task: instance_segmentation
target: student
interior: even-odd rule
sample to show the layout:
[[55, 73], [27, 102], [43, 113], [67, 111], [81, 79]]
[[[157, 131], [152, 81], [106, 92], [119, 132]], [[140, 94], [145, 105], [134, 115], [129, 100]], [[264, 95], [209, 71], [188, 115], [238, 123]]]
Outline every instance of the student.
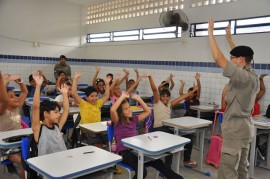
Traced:
[[60, 71], [63, 71], [66, 75], [67, 77], [71, 77], [71, 70], [70, 66], [66, 63], [67, 59], [66, 56], [62, 55], [61, 55], [59, 59], [59, 64], [56, 64], [54, 68], [54, 72], [55, 80], [57, 81], [59, 74]]
[[98, 95], [99, 100], [101, 98], [102, 98], [105, 92], [105, 83], [103, 79], [99, 78], [97, 78], [98, 75], [100, 71], [100, 67], [96, 66], [95, 67], [95, 74], [92, 80], [92, 82], [93, 86], [97, 89]]
[[[28, 90], [28, 94], [27, 97], [33, 97], [34, 95], [35, 90], [36, 86], [35, 80], [33, 78], [32, 73], [29, 77], [29, 84], [31, 85], [26, 85]], [[47, 84], [48, 86], [48, 81], [44, 74], [41, 70], [38, 70], [39, 75], [43, 77], [44, 81], [41, 87], [41, 89], [42, 91]]]
[[[257, 115], [261, 113], [260, 110], [260, 106], [258, 102], [263, 96], [265, 93], [265, 87], [263, 79], [263, 78], [268, 75], [266, 74], [261, 74], [259, 78], [260, 84], [260, 91], [257, 93], [254, 105], [254, 107], [252, 115], [253, 116]], [[235, 45], [232, 39], [231, 30], [231, 28], [230, 23], [229, 23], [225, 30], [226, 32], [226, 38], [232, 50], [234, 47], [235, 49]], [[226, 105], [225, 97], [222, 97], [222, 103], [224, 107], [223, 106], [223, 111], [225, 111]]]
[[[138, 156], [132, 152], [132, 150], [124, 146], [121, 140], [128, 137], [136, 136], [136, 125], [140, 122], [144, 120], [151, 112], [150, 108], [148, 107], [138, 95], [134, 94], [130, 97], [139, 102], [143, 109], [145, 111], [138, 115], [132, 115], [132, 111], [126, 98], [129, 98], [129, 93], [123, 92], [120, 97], [113, 105], [110, 110], [111, 115], [111, 119], [114, 125], [114, 133], [116, 141], [117, 148], [117, 152], [121, 155], [123, 159], [122, 162], [130, 166], [135, 170], [135, 174], [133, 179], [137, 179], [138, 160]], [[184, 178], [181, 175], [177, 174], [167, 166], [163, 162], [163, 161], [159, 159], [152, 161], [146, 163], [153, 167], [161, 172], [169, 179], [180, 179]], [[143, 178], [147, 177], [147, 171], [145, 167], [143, 170]]]
[[[163, 89], [169, 89], [171, 92], [173, 90], [175, 83], [174, 85], [173, 76], [174, 78], [173, 74], [170, 74], [166, 81], [162, 81], [162, 82], [158, 87], [159, 92]], [[171, 82], [171, 87], [170, 85]]]
[[[67, 84], [66, 84], [68, 88], [68, 93], [67, 91], [68, 98], [69, 106], [78, 106], [74, 101], [72, 93], [72, 84], [68, 82]], [[53, 101], [55, 101], [61, 106], [63, 106], [63, 95], [61, 94], [57, 96], [56, 96], [55, 100]]]
[[[0, 132], [15, 130], [17, 130], [21, 128], [21, 121], [20, 123], [21, 118], [19, 110], [22, 108], [28, 92], [26, 86], [23, 82], [23, 81], [19, 76], [3, 75], [0, 70]], [[12, 90], [8, 90], [6, 89], [6, 85], [10, 80], [14, 80], [16, 83], [20, 85], [21, 92], [19, 97], [18, 98]], [[21, 158], [20, 154], [15, 154], [7, 156], [9, 160], [18, 164], [21, 166]], [[21, 167], [20, 174], [21, 178], [25, 178], [23, 167]], [[9, 169], [14, 170], [14, 166], [10, 164]]]
[[237, 178], [248, 178], [248, 157], [250, 145], [254, 135], [254, 127], [251, 116], [256, 96], [259, 91], [259, 79], [251, 65], [254, 53], [250, 47], [244, 46], [237, 46], [230, 51], [230, 61], [228, 61], [220, 50], [213, 34], [214, 28], [214, 23], [213, 19], [209, 19], [208, 33], [212, 55], [216, 63], [224, 70], [223, 75], [230, 79], [228, 83], [226, 99], [227, 105], [223, 118], [222, 129], [222, 148], [221, 163], [219, 167], [218, 174], [218, 179]]
[[81, 119], [81, 124], [99, 122], [101, 121], [101, 108], [104, 103], [108, 100], [109, 96], [109, 86], [110, 78], [106, 77], [108, 78], [105, 79], [106, 87], [105, 93], [101, 99], [98, 99], [98, 95], [96, 87], [90, 86], [85, 89], [86, 101], [81, 98], [77, 93], [77, 84], [79, 79], [83, 74], [79, 72], [75, 73], [74, 81], [72, 87], [72, 94], [76, 103], [79, 104]]
[[73, 81], [74, 80], [70, 77], [68, 77], [64, 71], [60, 71], [58, 75], [58, 77], [55, 88], [56, 88], [57, 91], [63, 84], [72, 83]]
[[[135, 83], [136, 83], [134, 79], [129, 79], [128, 80], [129, 74], [126, 79], [126, 91], [128, 91], [131, 86]], [[136, 90], [139, 84], [138, 82], [137, 84], [135, 86], [129, 93], [139, 94], [140, 93]], [[131, 98], [129, 98], [129, 100], [128, 100], [130, 105], [132, 106], [136, 106], [136, 101]], [[136, 76], [137, 82], [139, 77], [139, 72], [137, 68], [134, 68], [134, 72], [136, 73]]]
[[[197, 91], [195, 91], [195, 93], [190, 95], [187, 99], [186, 97], [186, 111], [185, 116], [188, 116], [197, 117], [197, 111], [190, 109], [189, 107], [193, 105], [199, 105], [200, 103], [199, 99], [200, 99], [201, 88], [200, 77], [200, 73], [196, 73], [195, 78], [197, 82]], [[181, 86], [179, 90], [179, 94], [182, 95], [183, 95], [184, 85], [185, 87], [185, 82], [182, 80], [180, 80]], [[193, 89], [193, 87], [189, 88], [188, 92], [192, 91]]]
[[[150, 85], [153, 93], [154, 99], [154, 126], [153, 131], [161, 131], [173, 134], [174, 132], [167, 127], [162, 125], [162, 121], [168, 119], [170, 119], [172, 107], [176, 105], [183, 100], [192, 95], [193, 95], [196, 90], [196, 86], [194, 84], [193, 89], [193, 90], [176, 98], [176, 99], [171, 100], [170, 97], [170, 93], [169, 89], [162, 89], [158, 94], [158, 90], [152, 77], [150, 74], [145, 74], [149, 79]], [[165, 163], [169, 166], [171, 166], [172, 160], [172, 155], [168, 155], [170, 156], [165, 157]], [[187, 157], [185, 157], [184, 160], [186, 164], [191, 164], [194, 162]], [[185, 145], [185, 148], [189, 148], [188, 152], [191, 153], [192, 147], [192, 143], [188, 143], [190, 144]], [[184, 156], [190, 156], [191, 154], [188, 154]]]
[[[36, 90], [34, 96], [33, 105], [32, 124], [32, 128], [35, 141], [38, 143], [38, 156], [49, 154], [62, 151], [67, 150], [63, 137], [61, 130], [65, 123], [67, 119], [69, 111], [68, 94], [67, 96], [68, 89], [67, 85], [63, 84], [59, 90], [63, 96], [63, 111], [60, 115], [61, 106], [57, 102], [53, 101], [43, 100], [45, 101], [40, 102], [40, 89], [43, 82], [42, 76], [33, 73], [33, 77], [36, 83]], [[39, 122], [42, 121], [42, 124]]]

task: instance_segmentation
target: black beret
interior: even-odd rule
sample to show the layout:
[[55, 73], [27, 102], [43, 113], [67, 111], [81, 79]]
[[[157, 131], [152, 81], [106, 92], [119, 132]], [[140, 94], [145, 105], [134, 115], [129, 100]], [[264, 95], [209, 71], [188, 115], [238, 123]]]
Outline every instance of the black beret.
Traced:
[[241, 57], [253, 56], [254, 54], [253, 50], [249, 47], [247, 46], [238, 46], [234, 48], [230, 51], [230, 53], [231, 55], [237, 57], [243, 56]]

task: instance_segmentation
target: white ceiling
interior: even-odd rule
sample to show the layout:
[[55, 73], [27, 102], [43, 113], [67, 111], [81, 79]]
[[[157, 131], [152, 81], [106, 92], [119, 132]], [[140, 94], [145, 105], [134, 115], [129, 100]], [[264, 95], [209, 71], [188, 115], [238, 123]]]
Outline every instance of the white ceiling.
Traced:
[[90, 5], [99, 4], [104, 2], [108, 2], [112, 0], [63, 0], [61, 1], [69, 2], [81, 5]]

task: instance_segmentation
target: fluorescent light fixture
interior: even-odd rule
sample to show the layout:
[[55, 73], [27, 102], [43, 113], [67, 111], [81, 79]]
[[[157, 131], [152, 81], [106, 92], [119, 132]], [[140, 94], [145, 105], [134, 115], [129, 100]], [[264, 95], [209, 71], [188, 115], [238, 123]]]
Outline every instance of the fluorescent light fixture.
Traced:
[[148, 34], [159, 33], [163, 33], [172, 32], [176, 31], [176, 27], [174, 25], [173, 27], [169, 27], [159, 28], [145, 29], [143, 31], [144, 34]]
[[259, 27], [252, 27], [242, 28], [238, 28], [236, 31], [237, 34], [250, 33], [259, 33], [266, 32], [270, 32], [270, 26], [261, 26]]
[[143, 38], [146, 39], [155, 39], [170, 38], [176, 38], [176, 34], [174, 33], [168, 33], [164, 34], [158, 34], [144, 35]]
[[237, 20], [237, 26], [246, 25], [262, 24], [263, 23], [270, 23], [270, 17], [263, 17], [259, 18], [248, 19], [242, 20]]
[[97, 34], [90, 34], [90, 38], [99, 38], [106, 37], [110, 37], [110, 33], [99, 33]]
[[90, 43], [93, 42], [109, 42], [110, 40], [110, 38], [97, 38], [95, 39], [90, 39]]
[[118, 37], [114, 37], [113, 40], [116, 41], [128, 41], [135, 40], [139, 40], [139, 36], [138, 35], [136, 36], [130, 36]]
[[125, 31], [113, 32], [113, 36], [124, 36], [135, 35], [139, 35], [139, 30], [134, 30], [130, 31]]

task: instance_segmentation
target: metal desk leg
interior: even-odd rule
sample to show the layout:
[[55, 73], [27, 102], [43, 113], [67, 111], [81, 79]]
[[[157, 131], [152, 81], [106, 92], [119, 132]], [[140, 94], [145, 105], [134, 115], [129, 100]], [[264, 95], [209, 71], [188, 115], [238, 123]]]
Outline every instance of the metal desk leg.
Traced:
[[178, 174], [179, 174], [180, 160], [180, 150], [179, 152], [175, 152], [173, 155], [172, 167], [173, 171], [177, 173]]
[[250, 161], [249, 168], [249, 178], [255, 178], [254, 175], [254, 169], [255, 157], [256, 143], [257, 129], [258, 128], [254, 127], [254, 134], [255, 134], [251, 143], [250, 152], [250, 159], [249, 163]]
[[143, 175], [144, 161], [144, 155], [142, 151], [138, 151], [138, 172], [137, 179], [143, 179]]
[[[196, 137], [195, 146], [197, 148], [199, 148], [199, 142], [200, 138], [199, 140], [200, 134], [198, 131], [196, 134], [195, 132]], [[200, 110], [198, 110], [197, 113], [197, 118], [200, 118], [201, 114], [200, 115]]]
[[207, 171], [204, 171], [203, 168], [203, 157], [204, 143], [204, 139], [205, 131], [204, 129], [199, 132], [199, 137], [198, 135], [200, 143], [199, 152], [199, 163], [198, 167], [194, 168], [192, 168], [192, 169], [202, 173], [207, 176], [211, 176], [211, 173]]

